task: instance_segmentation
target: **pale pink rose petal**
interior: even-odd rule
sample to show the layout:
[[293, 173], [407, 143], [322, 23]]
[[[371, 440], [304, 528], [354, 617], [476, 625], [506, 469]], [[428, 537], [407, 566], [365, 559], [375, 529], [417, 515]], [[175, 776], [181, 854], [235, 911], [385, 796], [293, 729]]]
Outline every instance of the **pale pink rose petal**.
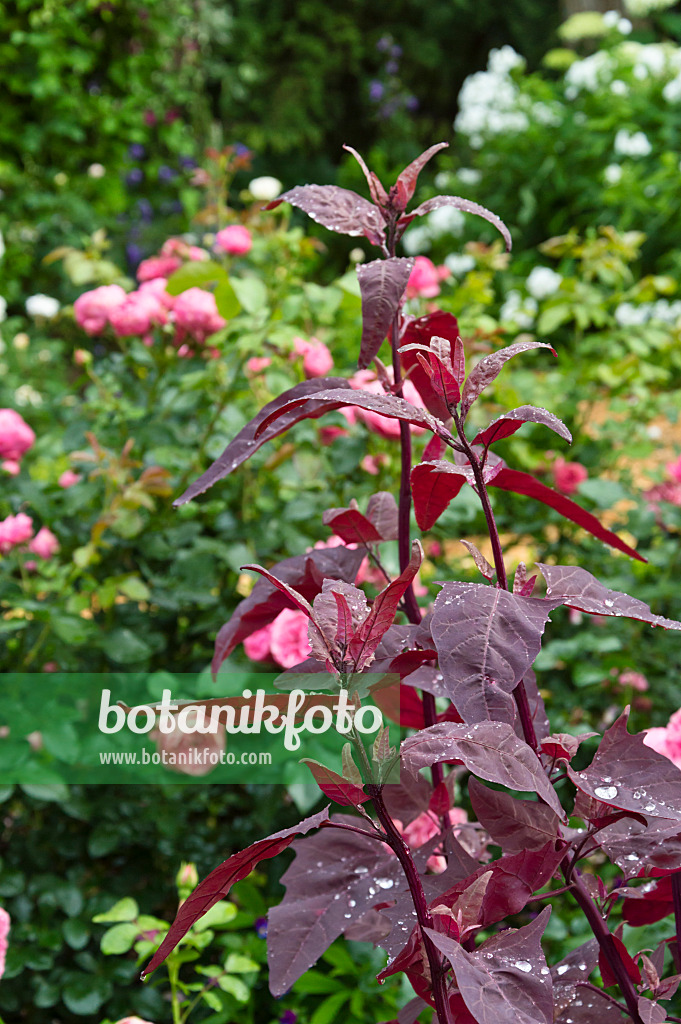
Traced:
[[[36, 435], [29, 425], [25, 422], [21, 415], [12, 409], [4, 408], [0, 410], [0, 459], [4, 459], [17, 464], [28, 449], [34, 444]], [[17, 475], [5, 466], [6, 471], [13, 475]]]
[[33, 536], [33, 526], [32, 519], [24, 513], [20, 513], [15, 516], [10, 515], [4, 520], [0, 521], [0, 553], [6, 554], [14, 547], [27, 541]]
[[161, 256], [159, 257], [152, 257], [141, 262], [137, 271], [137, 279], [141, 282], [149, 281], [155, 278], [167, 278], [178, 269], [182, 264], [181, 260], [174, 256]]
[[71, 470], [65, 470], [60, 476], [58, 480], [58, 486], [65, 489], [74, 486], [82, 480], [82, 476]]
[[20, 463], [16, 461], [8, 460], [2, 461], [1, 467], [8, 475], [13, 476], [17, 476], [20, 471]]
[[113, 284], [99, 287], [84, 293], [74, 302], [74, 312], [77, 323], [91, 336], [100, 333], [106, 328], [111, 311], [126, 301], [127, 296], [123, 288], [118, 285]]
[[46, 527], [42, 527], [34, 538], [29, 543], [29, 550], [43, 559], [47, 559], [59, 551], [59, 543], [55, 535]]
[[197, 341], [202, 342], [226, 325], [226, 320], [218, 313], [215, 297], [213, 293], [197, 287], [193, 287], [183, 292], [177, 297], [174, 307], [174, 316], [176, 324], [180, 331], [188, 333]]
[[271, 660], [271, 653], [270, 649], [272, 629], [272, 623], [255, 632], [243, 640], [244, 651], [249, 658], [254, 661], [262, 661]]
[[584, 466], [576, 462], [568, 462], [559, 456], [555, 461], [552, 470], [556, 488], [564, 494], [569, 495], [574, 493], [578, 488], [579, 484], [588, 478], [588, 472]]
[[250, 375], [255, 375], [260, 373], [271, 364], [271, 359], [268, 357], [256, 357], [249, 358], [246, 363], [246, 372]]
[[408, 298], [420, 297], [425, 298], [433, 298], [440, 293], [440, 276], [437, 269], [430, 259], [424, 256], [416, 256], [415, 264], [408, 281], [406, 293]]
[[215, 240], [217, 246], [224, 251], [232, 255], [242, 255], [249, 252], [253, 244], [251, 235], [247, 228], [241, 225], [231, 225], [217, 232]]
[[681, 456], [676, 461], [667, 463], [666, 468], [668, 475], [672, 477], [676, 482], [681, 483]]
[[303, 611], [291, 609], [284, 609], [277, 617], [272, 624], [271, 645], [271, 652], [274, 660], [284, 668], [289, 668], [307, 659], [310, 655], [310, 648], [308, 640], [308, 618]]

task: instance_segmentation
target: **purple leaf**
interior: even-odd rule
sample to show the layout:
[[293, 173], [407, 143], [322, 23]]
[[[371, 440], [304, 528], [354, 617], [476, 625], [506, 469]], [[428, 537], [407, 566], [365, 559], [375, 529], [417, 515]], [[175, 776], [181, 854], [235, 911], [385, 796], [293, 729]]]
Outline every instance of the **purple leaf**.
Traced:
[[591, 940], [567, 954], [563, 960], [551, 967], [553, 986], [555, 1020], [561, 1024], [567, 1024], [568, 1020], [581, 1024], [622, 1024], [624, 1019], [615, 1005], [604, 996], [580, 986], [579, 983], [586, 983], [598, 964], [599, 945], [595, 939]]
[[630, 734], [627, 729], [628, 708], [606, 732], [590, 766], [582, 771], [574, 771], [569, 765], [566, 769], [569, 777], [580, 791], [610, 807], [614, 807], [644, 815], [681, 821], [681, 771], [666, 757], [644, 744], [645, 733]]
[[447, 142], [441, 142], [430, 147], [422, 153], [399, 174], [396, 183], [397, 199], [396, 208], [400, 211], [404, 210], [413, 196], [420, 173], [423, 168], [438, 151], [449, 146]]
[[276, 833], [251, 845], [245, 850], [231, 856], [205, 878], [182, 904], [169, 931], [150, 962], [141, 974], [143, 978], [154, 971], [177, 945], [194, 923], [198, 920], [213, 906], [226, 897], [233, 884], [249, 875], [261, 861], [275, 856], [291, 844], [297, 836], [304, 835], [311, 830], [329, 825], [328, 807], [318, 813], [289, 828]]
[[457, 986], [469, 1011], [480, 1024], [553, 1024], [553, 1004], [552, 983], [540, 942], [552, 909], [547, 906], [534, 921], [518, 930], [510, 929], [485, 941], [473, 952], [469, 952], [451, 938], [431, 929], [426, 929], [433, 942], [453, 966]]
[[[615, 933], [612, 938], [620, 959], [631, 981], [637, 986], [641, 980], [641, 973], [639, 967], [630, 955], [621, 939]], [[602, 948], [599, 953], [599, 967], [605, 988], [619, 984], [611, 968], [607, 957]]]
[[[346, 406], [354, 406], [373, 411], [389, 418], [394, 418], [429, 428], [434, 431], [438, 422], [427, 412], [394, 395], [378, 395], [359, 389], [333, 389], [319, 392], [315, 397], [315, 405], [323, 406], [317, 415]], [[288, 417], [292, 411], [306, 404], [306, 398], [296, 398], [265, 416], [257, 429], [256, 438], [281, 416]], [[293, 422], [305, 417], [297, 416]]]
[[532, 406], [522, 406], [508, 412], [494, 421], [486, 428], [478, 433], [472, 443], [488, 446], [498, 440], [513, 435], [525, 422], [539, 423], [552, 430], [569, 443], [573, 440], [568, 429], [557, 417], [545, 409]]
[[420, 530], [429, 531], [467, 481], [467, 475], [464, 469], [443, 460], [437, 460], [433, 462], [422, 462], [412, 468], [410, 477], [416, 520]]
[[336, 803], [348, 806], [357, 806], [369, 800], [370, 796], [364, 792], [362, 788], [352, 784], [336, 773], [313, 759], [303, 758], [300, 763], [305, 763], [310, 770], [318, 786], [325, 795]]
[[498, 216], [475, 202], [460, 197], [450, 196], [436, 196], [420, 205], [400, 220], [400, 225], [405, 227], [417, 216], [422, 216], [442, 207], [453, 207], [463, 212], [481, 216], [500, 231], [504, 239], [507, 251], [511, 252], [512, 240], [508, 229]]
[[[380, 902], [385, 890], [394, 888], [403, 877], [399, 861], [385, 844], [355, 833], [343, 830], [329, 830], [294, 845], [296, 857], [281, 879], [287, 890], [282, 903], [270, 911], [268, 931], [268, 960], [270, 972], [270, 988], [274, 996], [282, 995], [304, 972], [310, 968], [335, 939], [374, 905]], [[352, 817], [334, 816], [332, 822], [357, 824], [357, 819]]]
[[360, 286], [362, 306], [362, 333], [358, 366], [361, 369], [367, 368], [376, 356], [391, 326], [405, 291], [415, 260], [411, 258], [392, 257], [388, 259], [380, 259], [356, 266]]
[[[284, 432], [302, 419], [319, 417], [329, 410], [325, 405], [318, 405], [314, 397], [316, 393], [330, 388], [350, 388], [349, 384], [343, 377], [312, 379], [301, 383], [286, 391], [266, 405], [237, 435], [227, 446], [219, 457], [174, 503], [174, 507], [179, 507], [204, 492], [215, 483], [228, 475], [257, 451], [263, 444]], [[274, 410], [286, 405], [291, 399], [301, 399], [302, 404], [298, 404], [292, 412], [282, 416], [274, 427], [262, 432], [257, 428]]]
[[569, 607], [591, 614], [606, 616], [627, 617], [666, 629], [681, 630], [681, 622], [654, 614], [645, 603], [622, 592], [610, 590], [586, 570], [573, 566], [553, 566], [537, 563], [547, 583], [547, 595], [560, 601]]
[[339, 537], [347, 544], [355, 543], [359, 544], [376, 543], [382, 539], [381, 535], [372, 522], [357, 509], [358, 508], [333, 508], [325, 511], [322, 518], [324, 525], [329, 526], [333, 533]]
[[636, 877], [642, 870], [649, 874], [654, 868], [666, 871], [677, 870], [681, 862], [681, 827], [677, 821], [671, 821], [667, 818], [656, 818], [646, 815], [648, 822], [647, 827], [634, 819], [619, 820], [596, 834], [595, 839], [606, 853], [609, 859], [621, 869], [626, 877]]
[[540, 802], [521, 799], [504, 792], [491, 790], [472, 776], [468, 779], [468, 790], [475, 815], [484, 828], [488, 831], [493, 841], [502, 848], [504, 854], [515, 854], [525, 850], [534, 851], [559, 838], [559, 817], [551, 808]]
[[402, 764], [405, 770], [413, 774], [436, 763], [451, 761], [461, 761], [470, 772], [483, 779], [522, 792], [535, 792], [564, 819], [564, 811], [552, 786], [548, 780], [541, 764], [533, 750], [516, 735], [512, 727], [505, 723], [486, 721], [473, 725], [444, 722], [430, 727], [406, 739], [401, 746]]
[[331, 185], [305, 185], [295, 187], [268, 203], [263, 209], [273, 209], [285, 201], [302, 210], [315, 221], [328, 229], [350, 236], [364, 236], [376, 246], [383, 247], [385, 240], [385, 233], [383, 220], [378, 208], [368, 201], [352, 191]]
[[522, 341], [511, 345], [483, 357], [472, 370], [465, 382], [462, 395], [462, 418], [465, 418], [470, 408], [485, 388], [494, 381], [507, 361], [517, 355], [530, 350], [542, 348], [551, 350], [555, 356], [555, 351], [551, 345], [534, 341]]
[[276, 588], [287, 596], [292, 604], [312, 619], [313, 617], [312, 609], [308, 601], [299, 594], [290, 586], [262, 567], [256, 564], [247, 564], [240, 567], [240, 571], [251, 571], [259, 574]]
[[436, 599], [431, 627], [446, 692], [465, 722], [474, 723], [487, 720], [514, 723], [515, 703], [511, 695], [538, 655], [544, 630], [549, 614], [560, 602], [537, 598], [527, 598], [483, 584], [465, 583], [446, 583]]
[[[458, 322], [452, 314], [441, 311], [436, 311], [409, 322], [400, 341], [401, 346], [410, 346], [414, 344], [422, 344], [429, 348], [431, 337], [438, 336], [449, 340], [453, 351], [453, 365], [460, 385], [463, 381], [463, 346], [459, 337]], [[422, 368], [416, 357], [415, 351], [410, 349], [401, 353], [401, 361], [404, 372], [413, 383], [429, 411], [442, 420], [446, 420], [451, 416], [444, 399], [435, 392], [429, 377]]]
[[473, 559], [477, 568], [484, 577], [489, 580], [493, 579], [496, 573], [495, 569], [491, 566], [487, 560], [475, 545], [465, 540], [460, 540], [460, 543], [466, 548]]
[[370, 522], [374, 525], [380, 536], [385, 541], [398, 539], [398, 508], [394, 496], [389, 492], [382, 491], [375, 494], [369, 498], [366, 515]]
[[360, 670], [368, 664], [382, 638], [392, 624], [401, 598], [416, 575], [423, 559], [423, 551], [419, 541], [412, 542], [410, 561], [404, 571], [375, 597], [370, 614], [361, 625], [349, 648], [350, 655], [356, 659], [357, 669]]
[[[278, 579], [294, 587], [306, 600], [310, 600], [321, 592], [324, 578], [354, 580], [364, 556], [364, 551], [338, 547], [327, 549], [316, 549], [306, 554], [292, 557], [276, 564], [272, 569]], [[230, 619], [220, 630], [217, 637], [212, 667], [213, 675], [217, 674], [221, 664], [241, 641], [274, 620], [283, 609], [295, 606], [290, 599], [265, 579], [261, 579], [255, 585], [250, 595], [238, 604]]]
[[589, 532], [598, 539], [616, 549], [642, 562], [647, 560], [643, 557], [611, 531], [605, 528], [596, 517], [568, 498], [535, 479], [531, 474], [503, 467], [490, 484], [517, 494], [535, 498]]
[[378, 206], [384, 206], [388, 200], [388, 194], [374, 172], [370, 171], [361, 155], [352, 147], [344, 144], [343, 149], [352, 154], [360, 166], [366, 179], [373, 202]]

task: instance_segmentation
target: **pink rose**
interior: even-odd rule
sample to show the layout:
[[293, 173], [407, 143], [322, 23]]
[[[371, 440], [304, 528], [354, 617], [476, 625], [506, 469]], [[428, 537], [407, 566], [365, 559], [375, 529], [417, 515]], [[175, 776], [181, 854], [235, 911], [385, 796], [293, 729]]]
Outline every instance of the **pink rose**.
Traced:
[[390, 458], [384, 453], [380, 453], [375, 455], [367, 455], [362, 458], [360, 465], [362, 469], [371, 475], [378, 475], [382, 466], [386, 465]]
[[326, 427], [322, 426], [319, 431], [321, 443], [325, 446], [329, 446], [339, 437], [348, 436], [348, 432], [346, 429], [336, 426], [331, 425]]
[[666, 464], [666, 469], [669, 476], [676, 482], [681, 484], [681, 455], [677, 460]]
[[406, 293], [408, 298], [420, 297], [427, 298], [433, 298], [440, 293], [440, 276], [437, 269], [431, 260], [424, 256], [416, 256], [414, 267], [409, 277]]
[[167, 318], [165, 310], [159, 297], [151, 291], [141, 292], [132, 292], [126, 297], [126, 301], [111, 311], [109, 320], [114, 331], [119, 337], [126, 337], [138, 335], [146, 335], [151, 329], [153, 325], [165, 323]]
[[250, 375], [255, 375], [260, 373], [271, 364], [271, 359], [268, 357], [251, 357], [246, 363], [246, 372]]
[[46, 527], [42, 527], [34, 538], [29, 542], [29, 550], [43, 559], [47, 559], [59, 551], [59, 543], [55, 535]]
[[35, 441], [35, 433], [19, 414], [13, 409], [5, 408], [0, 410], [0, 458], [14, 462], [18, 462]]
[[244, 651], [249, 658], [254, 661], [264, 661], [271, 660], [271, 645], [272, 623], [255, 632], [243, 640]]
[[175, 302], [174, 310], [175, 322], [182, 335], [186, 332], [190, 334], [197, 340], [201, 342], [225, 326], [227, 321], [219, 314], [213, 293], [197, 287], [193, 287], [179, 294]]
[[284, 668], [289, 668], [307, 659], [310, 655], [310, 648], [308, 640], [308, 618], [303, 611], [291, 609], [284, 609], [273, 622], [270, 642], [272, 658]]
[[552, 469], [555, 485], [558, 490], [567, 495], [573, 494], [577, 489], [580, 483], [588, 478], [588, 472], [584, 466], [579, 463], [565, 461], [562, 457], [558, 457], [555, 461]]
[[0, 908], [0, 978], [4, 974], [5, 968], [5, 960], [8, 947], [8, 936], [11, 925], [11, 920], [9, 914], [4, 908]]
[[144, 1020], [137, 1016], [127, 1016], [113, 1023], [115, 1024], [153, 1024], [151, 1022]]
[[17, 476], [20, 471], [20, 463], [16, 461], [12, 460], [5, 460], [0, 464], [2, 469], [10, 476]]
[[645, 744], [672, 760], [681, 769], [681, 709], [672, 715], [666, 727], [648, 729], [644, 737]]
[[189, 244], [182, 239], [175, 237], [171, 237], [164, 242], [161, 251], [161, 256], [178, 256], [185, 260], [198, 261], [204, 261], [210, 258], [208, 252], [203, 248]]
[[231, 225], [217, 232], [215, 240], [217, 246], [226, 252], [232, 255], [242, 255], [248, 253], [252, 247], [252, 238], [250, 233], [247, 228], [241, 225]]
[[640, 692], [646, 692], [649, 688], [649, 684], [646, 677], [641, 673], [631, 670], [626, 670], [619, 675], [618, 682], [621, 687], [629, 687]]
[[333, 359], [328, 347], [314, 337], [308, 341], [297, 336], [294, 340], [294, 350], [296, 354], [303, 356], [303, 368], [307, 378], [325, 376], [333, 368]]
[[5, 554], [11, 550], [14, 546], [21, 544], [29, 540], [33, 534], [33, 524], [31, 518], [24, 513], [20, 513], [15, 516], [10, 515], [4, 520], [0, 521], [0, 553]]
[[182, 261], [175, 256], [165, 256], [152, 257], [142, 261], [139, 266], [137, 272], [138, 281], [145, 282], [157, 278], [167, 278], [178, 269], [182, 266]]
[[127, 297], [123, 288], [114, 284], [99, 287], [84, 293], [76, 300], [73, 307], [76, 320], [81, 327], [90, 335], [95, 335], [102, 332], [106, 327], [111, 311], [125, 302]]
[[[440, 832], [440, 825], [434, 814], [428, 811], [424, 811], [405, 827], [397, 819], [395, 823], [403, 837], [412, 849], [418, 849]], [[447, 867], [446, 857], [435, 854], [428, 859], [427, 866], [430, 870], [436, 873], [442, 873]], [[466, 811], [460, 808], [450, 808], [449, 815], [452, 825], [464, 824], [468, 820]]]
[[156, 278], [143, 282], [137, 290], [137, 294], [142, 295], [151, 295], [166, 309], [173, 309], [176, 299], [176, 297], [169, 294], [166, 289], [167, 281], [163, 278]]
[[[223, 723], [219, 723], [217, 732], [184, 732], [177, 728], [177, 720], [174, 719], [174, 729], [168, 734], [156, 729], [149, 734], [156, 744], [158, 751], [172, 754], [174, 763], [167, 763], [167, 767], [176, 772], [196, 777], [204, 776], [214, 769], [219, 762], [220, 753], [226, 749], [226, 730]], [[191, 729], [197, 725], [197, 712], [187, 712], [186, 716], [187, 726]]]
[[[384, 437], [391, 438], [400, 438], [400, 421], [383, 416], [373, 411], [352, 407], [339, 410], [351, 424], [361, 419], [370, 429]], [[368, 391], [373, 394], [380, 395], [385, 395], [383, 387], [372, 370], [359, 370], [348, 381], [353, 388]], [[403, 386], [403, 398], [419, 408], [424, 408], [423, 402], [412, 381], [406, 380]], [[423, 433], [423, 427], [412, 425], [412, 433]]]
[[58, 486], [65, 489], [75, 485], [81, 481], [82, 476], [71, 470], [65, 470], [60, 476], [58, 480]]

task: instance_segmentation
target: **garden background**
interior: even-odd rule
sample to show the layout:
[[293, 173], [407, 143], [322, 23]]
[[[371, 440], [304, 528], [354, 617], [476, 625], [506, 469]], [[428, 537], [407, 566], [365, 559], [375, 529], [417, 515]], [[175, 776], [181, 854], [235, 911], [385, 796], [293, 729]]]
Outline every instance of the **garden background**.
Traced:
[[[354, 265], [368, 257], [363, 242], [329, 235], [285, 206], [266, 214], [261, 207], [279, 191], [306, 182], [335, 183], [364, 192], [362, 173], [341, 145], [354, 145], [386, 183], [427, 145], [449, 142], [420, 178], [419, 199], [443, 190], [475, 200], [502, 216], [515, 240], [510, 259], [487, 225], [442, 208], [405, 235], [404, 252], [421, 257], [408, 300], [416, 316], [433, 300], [458, 316], [469, 356], [529, 337], [553, 344], [559, 356], [512, 368], [490, 394], [488, 411], [531, 402], [550, 405], [574, 433], [571, 450], [535, 430], [503, 442], [502, 454], [599, 515], [648, 560], [634, 563], [525, 499], [505, 494], [495, 507], [508, 544], [525, 561], [580, 561], [610, 586], [648, 601], [656, 613], [678, 618], [681, 514], [681, 244], [681, 6], [658, 0], [561, 6], [550, 0], [393, 1], [383, 13], [363, 2], [232, 0], [13, 0], [0, 11], [0, 239], [0, 410], [0, 456], [0, 666], [3, 672], [147, 672], [202, 672], [210, 662], [216, 633], [253, 582], [238, 566], [276, 561], [330, 539], [321, 513], [390, 486], [393, 455], [380, 423], [335, 414], [299, 426], [201, 499], [173, 511], [172, 502], [263, 404], [300, 380], [329, 372], [352, 377], [361, 312]], [[316, 787], [191, 786], [68, 786], [59, 781], [59, 765], [79, 756], [68, 717], [40, 735], [0, 737], [0, 765], [24, 763], [38, 781], [2, 788], [0, 899], [12, 922], [0, 996], [3, 1020], [93, 1024], [134, 1014], [159, 1024], [170, 1021], [167, 976], [139, 985], [137, 953], [143, 957], [177, 905], [173, 881], [184, 860], [204, 874], [227, 854], [315, 809]], [[325, 1024], [341, 1012], [367, 1023], [394, 1016], [407, 991], [370, 980], [383, 961], [367, 944], [338, 944], [279, 1002], [267, 994], [263, 929], [268, 903], [278, 898], [281, 864], [236, 886], [233, 913], [198, 932], [189, 952], [206, 971], [226, 952], [232, 959], [193, 1010], [191, 1020]], [[681, 703], [679, 648], [673, 636], [624, 620], [608, 631], [560, 610], [536, 667], [544, 698], [564, 731], [608, 726], [622, 698], [632, 701], [635, 728], [664, 727]], [[448, 577], [475, 579], [475, 566], [458, 539], [483, 537], [485, 524], [473, 497], [462, 493], [428, 536], [421, 585]], [[230, 657], [233, 668], [295, 664], [290, 621], [283, 639]], [[580, 921], [554, 915], [546, 936], [561, 954], [585, 940]], [[172, 276], [173, 303], [147, 283]]]

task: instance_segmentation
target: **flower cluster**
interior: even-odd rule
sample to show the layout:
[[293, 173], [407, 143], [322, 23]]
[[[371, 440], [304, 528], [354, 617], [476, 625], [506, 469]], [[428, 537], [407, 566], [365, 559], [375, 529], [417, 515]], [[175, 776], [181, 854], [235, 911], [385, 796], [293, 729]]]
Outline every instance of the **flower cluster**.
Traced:
[[35, 433], [19, 414], [14, 410], [7, 408], [0, 410], [0, 456], [2, 468], [13, 477], [19, 473], [21, 459], [26, 452], [33, 444], [35, 440]]
[[[23, 512], [16, 515], [11, 515], [0, 521], [0, 554], [6, 554], [15, 548], [21, 548], [28, 542], [28, 551], [43, 559], [48, 559], [59, 550], [59, 544], [54, 534], [46, 527], [42, 527], [34, 537], [33, 534], [33, 520]], [[36, 563], [26, 563], [26, 568], [34, 567]]]
[[273, 661], [285, 668], [291, 668], [310, 657], [310, 648], [308, 640], [308, 617], [304, 612], [293, 609], [284, 609], [270, 624], [252, 634], [244, 640], [244, 651], [252, 661]]
[[[333, 367], [333, 358], [326, 345], [314, 337], [307, 340], [297, 335], [293, 340], [294, 344], [294, 354], [303, 357], [303, 368], [307, 378], [320, 377], [327, 375]], [[252, 359], [248, 366], [256, 361]]]
[[4, 908], [0, 908], [0, 978], [4, 974], [5, 968], [5, 962], [8, 945], [8, 936], [11, 925], [11, 921], [10, 916]]
[[681, 769], [681, 710], [674, 713], [665, 727], [652, 728], [647, 730], [644, 741], [648, 746], [672, 760]]
[[451, 272], [447, 265], [436, 267], [431, 260], [424, 256], [417, 256], [414, 267], [409, 277], [406, 292], [408, 298], [435, 298], [440, 292], [440, 282], [450, 276]]
[[553, 475], [556, 488], [564, 494], [569, 495], [575, 493], [582, 482], [588, 478], [588, 473], [586, 469], [582, 464], [575, 462], [568, 462], [563, 457], [559, 456], [555, 461], [552, 468]]

